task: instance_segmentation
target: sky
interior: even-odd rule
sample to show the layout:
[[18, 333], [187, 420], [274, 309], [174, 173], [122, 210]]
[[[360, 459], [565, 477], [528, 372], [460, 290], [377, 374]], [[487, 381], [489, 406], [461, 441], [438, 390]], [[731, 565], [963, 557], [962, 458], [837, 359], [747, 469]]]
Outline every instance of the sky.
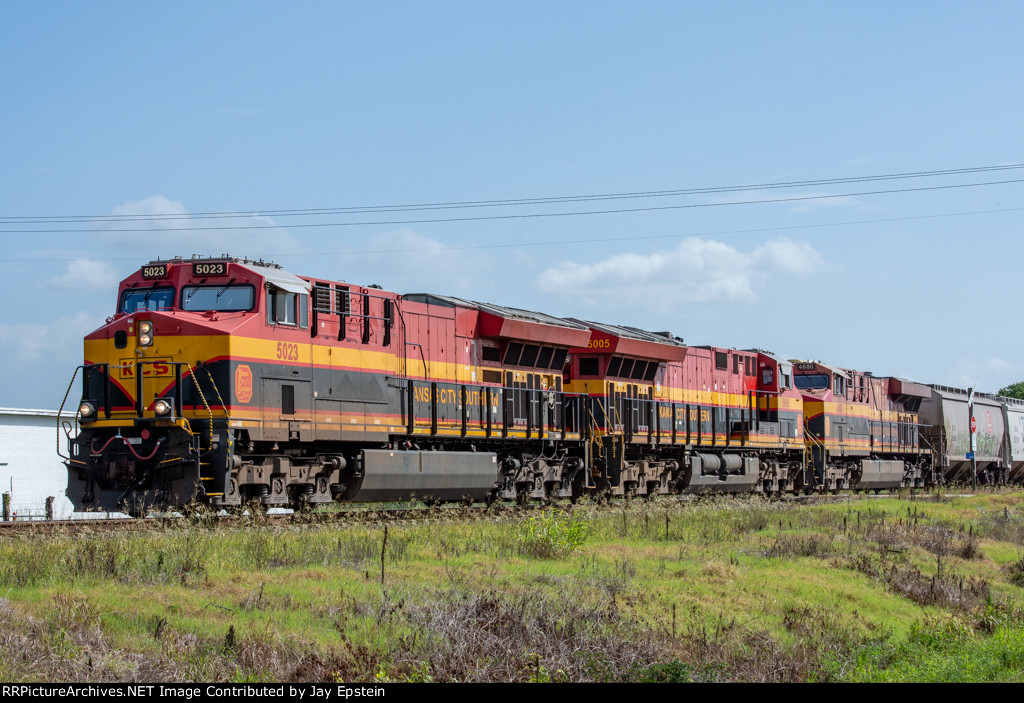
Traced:
[[[272, 259], [292, 273], [382, 286], [402, 293], [430, 292], [677, 334], [689, 344], [766, 349], [787, 358], [816, 359], [837, 366], [992, 392], [1024, 378], [1021, 268], [1024, 168], [842, 183], [887, 175], [1024, 164], [1021, 130], [1024, 3], [1009, 2], [519, 2], [511, 3], [34, 2], [5, 5], [0, 31], [0, 298], [0, 407], [58, 408], [82, 354], [82, 337], [114, 312], [117, 282], [154, 257], [224, 254]], [[409, 210], [381, 206], [521, 201], [517, 204]], [[570, 200], [566, 198], [640, 193], [657, 196]]]

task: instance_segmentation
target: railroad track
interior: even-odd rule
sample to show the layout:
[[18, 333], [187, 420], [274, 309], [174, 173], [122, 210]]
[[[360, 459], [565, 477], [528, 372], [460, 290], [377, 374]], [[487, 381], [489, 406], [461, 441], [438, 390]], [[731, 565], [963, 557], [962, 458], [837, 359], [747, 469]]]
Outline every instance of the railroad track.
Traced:
[[235, 514], [198, 512], [185, 514], [153, 515], [143, 518], [99, 518], [91, 519], [14, 521], [0, 522], [0, 537], [22, 534], [48, 535], [86, 534], [119, 531], [137, 531], [173, 529], [188, 526], [214, 529], [274, 525], [371, 524], [461, 519], [476, 520], [487, 518], [497, 519], [522, 510], [538, 509], [546, 506], [491, 505], [485, 506], [382, 508], [359, 508], [313, 512], [309, 511], [282, 513], [252, 513]]
[[[553, 504], [532, 504], [523, 506], [512, 503], [472, 506], [439, 506], [379, 507], [356, 505], [333, 510], [269, 513], [257, 511], [238, 513], [214, 513], [204, 509], [183, 514], [155, 515], [143, 518], [107, 518], [60, 520], [0, 521], [0, 538], [18, 535], [62, 535], [175, 529], [187, 526], [213, 529], [281, 525], [371, 524], [375, 525], [388, 523], [494, 519], [499, 520], [520, 513], [548, 508], [566, 510], [572, 506], [567, 501]], [[848, 493], [834, 494], [786, 495], [773, 500], [809, 505], [871, 499], [896, 495], [891, 493], [879, 495]], [[584, 503], [591, 508], [601, 512], [622, 510], [644, 499]], [[660, 503], [685, 504], [706, 500], [705, 496], [684, 495], [659, 497], [647, 501], [650, 506]], [[971, 497], [971, 493], [939, 494], [928, 491], [910, 492], [906, 499], [927, 501], [943, 497]]]

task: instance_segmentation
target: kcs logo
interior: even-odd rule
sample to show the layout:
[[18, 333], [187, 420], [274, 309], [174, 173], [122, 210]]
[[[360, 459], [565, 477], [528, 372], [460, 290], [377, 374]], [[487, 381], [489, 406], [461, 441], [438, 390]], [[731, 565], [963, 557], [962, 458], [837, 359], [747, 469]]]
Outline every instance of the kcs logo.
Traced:
[[[155, 358], [157, 359], [146, 360], [141, 365], [143, 377], [167, 377], [171, 376], [173, 372], [172, 359], [168, 358]], [[121, 359], [119, 366], [119, 376], [123, 379], [135, 379], [136, 360], [132, 359]]]
[[235, 378], [235, 395], [239, 402], [243, 403], [247, 403], [252, 399], [253, 385], [253, 379], [250, 366], [243, 364], [236, 367]]

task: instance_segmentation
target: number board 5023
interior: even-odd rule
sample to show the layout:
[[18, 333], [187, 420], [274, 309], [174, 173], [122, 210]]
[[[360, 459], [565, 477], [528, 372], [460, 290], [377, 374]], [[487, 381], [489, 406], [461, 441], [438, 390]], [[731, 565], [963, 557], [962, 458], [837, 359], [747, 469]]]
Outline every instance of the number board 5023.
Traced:
[[227, 274], [227, 266], [225, 262], [206, 262], [202, 263], [192, 263], [192, 274], [195, 276], [219, 276]]

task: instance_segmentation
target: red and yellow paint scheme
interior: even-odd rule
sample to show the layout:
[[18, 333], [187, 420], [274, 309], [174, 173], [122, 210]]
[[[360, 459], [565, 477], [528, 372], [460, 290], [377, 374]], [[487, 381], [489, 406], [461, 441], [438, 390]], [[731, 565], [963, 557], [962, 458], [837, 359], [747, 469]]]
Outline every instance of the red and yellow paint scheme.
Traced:
[[[841, 410], [821, 410], [837, 402], [828, 395], [794, 389], [791, 365], [763, 351], [688, 346], [671, 335], [429, 294], [400, 294], [338, 281], [295, 276], [267, 262], [225, 257], [157, 260], [147, 264], [120, 283], [114, 316], [85, 338], [78, 434], [69, 437], [69, 496], [76, 508], [140, 512], [156, 505], [182, 506], [195, 498], [215, 506], [237, 506], [250, 499], [269, 505], [322, 503], [337, 500], [456, 500], [576, 497], [582, 495], [693, 491], [777, 491], [824, 483], [808, 479], [806, 417], [851, 418], [869, 406], [849, 398]], [[903, 429], [915, 421], [897, 401], [879, 409], [880, 430], [861, 446], [851, 437], [812, 436], [830, 456], [911, 456]]]
[[834, 490], [844, 488], [887, 488], [906, 484], [920, 486], [931, 481], [931, 451], [921, 447], [919, 418], [916, 411], [921, 399], [931, 395], [927, 387], [898, 378], [876, 377], [869, 373], [835, 367], [815, 361], [793, 360], [796, 386], [802, 391], [807, 425], [806, 440], [812, 470], [808, 474], [809, 485]]

